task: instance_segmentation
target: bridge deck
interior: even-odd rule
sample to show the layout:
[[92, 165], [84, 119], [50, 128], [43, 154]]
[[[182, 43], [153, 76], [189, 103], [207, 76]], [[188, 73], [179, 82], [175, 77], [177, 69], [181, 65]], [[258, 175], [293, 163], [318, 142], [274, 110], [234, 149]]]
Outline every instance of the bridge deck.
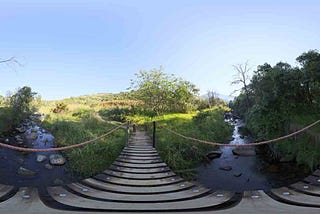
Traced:
[[249, 191], [242, 193], [237, 193], [225, 191], [213, 191], [193, 182], [187, 182], [178, 176], [162, 161], [157, 152], [151, 145], [149, 137], [143, 132], [138, 132], [130, 138], [130, 144], [124, 148], [121, 154], [113, 164], [105, 171], [91, 178], [86, 179], [80, 182], [63, 186], [49, 187], [43, 191], [35, 188], [17, 188], [0, 184], [0, 213], [71, 213], [87, 213], [108, 212], [112, 213], [145, 212], [183, 212], [187, 211], [195, 213], [250, 213], [254, 212], [265, 213], [320, 213], [320, 172], [316, 171], [304, 180], [288, 187], [274, 189], [269, 192], [257, 191]]

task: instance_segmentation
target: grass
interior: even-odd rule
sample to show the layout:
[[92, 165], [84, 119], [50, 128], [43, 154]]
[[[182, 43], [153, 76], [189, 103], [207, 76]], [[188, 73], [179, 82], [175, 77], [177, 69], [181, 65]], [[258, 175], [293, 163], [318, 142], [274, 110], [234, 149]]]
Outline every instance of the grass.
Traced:
[[200, 119], [196, 117], [203, 114], [203, 112], [194, 112], [187, 114], [168, 114], [151, 118], [139, 116], [135, 118], [132, 118], [134, 122], [139, 124], [146, 123], [151, 127], [150, 121], [156, 121], [157, 127], [157, 140], [156, 147], [160, 156], [161, 156], [164, 162], [174, 171], [184, 178], [190, 180], [194, 178], [196, 174], [196, 168], [202, 161], [207, 161], [206, 156], [208, 152], [217, 149], [213, 146], [191, 141], [175, 135], [160, 127], [164, 126], [185, 135], [204, 140], [225, 142], [231, 137], [232, 131], [232, 127], [224, 122], [223, 114], [226, 109], [216, 107], [218, 108], [209, 109], [204, 117]]
[[[86, 141], [101, 135], [114, 128], [114, 127], [105, 121], [95, 113], [89, 111], [87, 114], [83, 114], [80, 116], [75, 116], [71, 113], [65, 114], [53, 114], [47, 115], [43, 122], [43, 126], [47, 128], [55, 137], [55, 142], [58, 147], [76, 144]], [[106, 169], [117, 157], [120, 153], [125, 143], [125, 134], [123, 130], [118, 130], [104, 139], [103, 139], [88, 145], [79, 148], [63, 151], [63, 154], [67, 157], [71, 171], [77, 174], [85, 177], [93, 175]]]

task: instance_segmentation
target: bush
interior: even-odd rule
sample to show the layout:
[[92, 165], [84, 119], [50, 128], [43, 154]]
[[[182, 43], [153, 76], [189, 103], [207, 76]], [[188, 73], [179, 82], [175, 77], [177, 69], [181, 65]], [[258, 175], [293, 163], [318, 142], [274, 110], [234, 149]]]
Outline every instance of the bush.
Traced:
[[63, 113], [67, 111], [68, 109], [67, 104], [66, 104], [63, 102], [57, 102], [55, 108], [51, 111], [54, 113]]
[[4, 105], [3, 103], [4, 107], [0, 108], [0, 133], [7, 132], [8, 132], [13, 128], [18, 125], [21, 121], [29, 116], [34, 113], [36, 109], [34, 105], [32, 105], [33, 100], [36, 93], [32, 92], [31, 88], [26, 86], [25, 86], [20, 89], [17, 92], [7, 99], [9, 102], [5, 104]]
[[117, 107], [109, 110], [103, 109], [99, 111], [99, 115], [103, 116], [101, 117], [105, 117], [109, 120], [121, 122], [125, 122], [126, 121], [126, 117], [132, 113], [132, 111], [130, 109], [126, 108], [119, 108]]

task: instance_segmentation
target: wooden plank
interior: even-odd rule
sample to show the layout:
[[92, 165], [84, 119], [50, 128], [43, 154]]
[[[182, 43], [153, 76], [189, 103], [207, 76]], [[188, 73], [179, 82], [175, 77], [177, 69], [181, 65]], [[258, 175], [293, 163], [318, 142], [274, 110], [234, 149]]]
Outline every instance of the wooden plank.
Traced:
[[176, 174], [170, 171], [168, 172], [153, 173], [147, 174], [142, 174], [130, 173], [115, 171], [111, 170], [107, 169], [109, 170], [105, 170], [104, 173], [115, 176], [120, 177], [126, 178], [129, 179], [156, 179], [169, 177], [176, 176]]
[[[190, 200], [179, 201], [160, 203], [162, 202], [148, 203], [113, 202], [111, 201], [99, 201], [81, 197], [71, 193], [60, 187], [49, 187], [48, 191], [52, 198], [60, 203], [74, 207], [86, 208], [106, 210], [123, 211], [130, 211], [128, 210], [137, 211], [158, 211], [181, 210], [192, 209], [205, 208], [218, 205], [230, 200], [233, 194], [229, 192], [225, 192], [223, 196], [217, 196], [214, 194]], [[63, 195], [63, 197], [60, 196]]]
[[130, 194], [120, 193], [108, 192], [95, 189], [86, 186], [78, 183], [74, 183], [67, 186], [74, 191], [87, 196], [95, 198], [126, 202], [149, 202], [168, 201], [181, 200], [185, 200], [193, 198], [209, 193], [210, 191], [209, 189], [202, 187], [194, 187], [194, 188], [181, 191], [162, 194]]
[[129, 155], [124, 154], [120, 154], [118, 157], [118, 158], [122, 158], [135, 160], [155, 160], [160, 159], [160, 156], [159, 155], [147, 156], [136, 156], [128, 154]]
[[132, 163], [127, 163], [115, 161], [114, 160], [113, 165], [114, 165], [126, 167], [133, 168], [156, 168], [165, 167], [168, 166], [164, 163], [163, 162], [159, 163], [148, 164]]
[[320, 197], [308, 195], [301, 193], [297, 192], [286, 187], [281, 187], [283, 188], [273, 189], [271, 191], [272, 193], [277, 196], [285, 200], [301, 204], [302, 205], [308, 205], [319, 206], [320, 208]]
[[156, 152], [151, 153], [147, 154], [143, 153], [127, 152], [123, 151], [122, 150], [121, 155], [125, 155], [133, 157], [159, 157], [158, 153]]
[[316, 186], [311, 184], [307, 184], [303, 182], [298, 182], [296, 183], [291, 185], [291, 187], [295, 188], [296, 189], [301, 190], [301, 191], [313, 194], [318, 194], [320, 197], [320, 186]]
[[141, 164], [148, 164], [163, 163], [163, 162], [160, 158], [156, 159], [141, 159], [143, 160], [139, 159], [123, 158], [119, 158], [119, 157], [115, 160], [118, 162], [126, 163]]
[[310, 175], [311, 176], [309, 176], [305, 178], [304, 177], [304, 181], [315, 185], [320, 185], [320, 178], [319, 177]]
[[106, 182], [111, 183], [122, 185], [133, 186], [155, 186], [166, 185], [183, 181], [181, 178], [176, 176], [174, 177], [159, 179], [155, 179], [135, 180], [123, 178], [120, 178], [109, 175], [101, 174], [99, 174], [93, 177], [96, 179], [99, 179]]
[[320, 178], [320, 170], [318, 169], [316, 170], [312, 173], [312, 174], [316, 176], [319, 176]]
[[106, 183], [95, 179], [93, 178], [89, 178], [82, 181], [83, 183], [97, 188], [102, 189], [109, 191], [121, 192], [126, 193], [147, 194], [145, 193], [156, 194], [163, 193], [173, 191], [179, 191], [190, 188], [195, 186], [193, 183], [189, 182], [183, 181], [179, 183], [166, 185], [167, 186], [154, 186], [150, 187], [132, 186], [124, 186], [110, 183]]
[[170, 170], [169, 167], [165, 166], [167, 167], [153, 168], [133, 168], [122, 166], [111, 165], [109, 168], [109, 169], [116, 170], [124, 172], [135, 173], [139, 174], [140, 173], [153, 173], [166, 172]]
[[158, 154], [157, 151], [153, 150], [147, 151], [140, 151], [129, 149], [123, 149], [123, 152], [127, 153], [142, 154], [148, 154], [149, 155], [154, 154]]
[[14, 189], [14, 188], [15, 187], [11, 186], [0, 184], [0, 198], [4, 196], [8, 193]]

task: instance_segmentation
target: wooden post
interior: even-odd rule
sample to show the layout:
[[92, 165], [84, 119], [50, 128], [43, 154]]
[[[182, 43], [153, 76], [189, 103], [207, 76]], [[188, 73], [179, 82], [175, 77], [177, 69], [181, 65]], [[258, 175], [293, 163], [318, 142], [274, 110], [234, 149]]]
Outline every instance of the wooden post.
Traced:
[[130, 128], [129, 130], [130, 126], [130, 121], [127, 121], [126, 126], [126, 146], [130, 145], [129, 144], [129, 140]]
[[153, 142], [153, 146], [155, 149], [156, 139], [156, 123], [157, 122], [153, 121], [153, 140], [152, 138]]
[[133, 124], [133, 132], [136, 132], [136, 126], [137, 125]]

